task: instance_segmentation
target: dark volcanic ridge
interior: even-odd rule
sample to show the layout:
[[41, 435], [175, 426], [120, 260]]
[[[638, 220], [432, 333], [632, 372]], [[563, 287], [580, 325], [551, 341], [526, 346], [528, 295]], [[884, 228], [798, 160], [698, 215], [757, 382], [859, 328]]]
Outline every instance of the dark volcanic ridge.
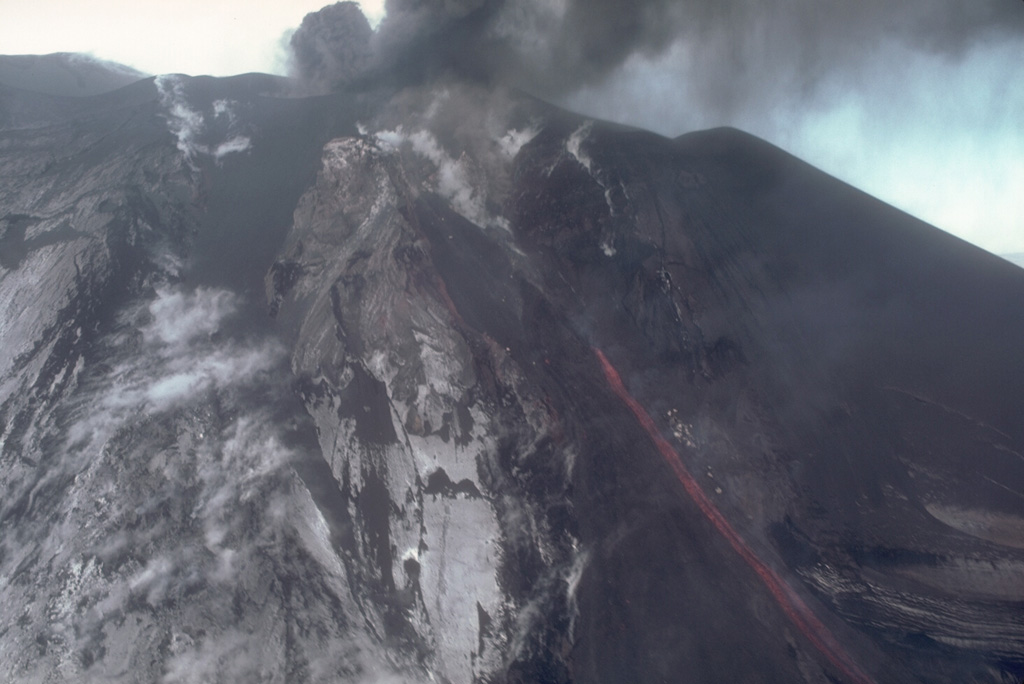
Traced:
[[529, 682], [1012, 682], [1024, 675], [1024, 361], [1024, 272], [835, 180], [765, 142], [729, 128], [672, 139], [577, 116], [507, 88], [456, 78], [301, 96], [283, 79], [253, 74], [227, 79], [163, 76], [75, 99], [0, 86], [0, 484], [0, 672], [6, 681]]
[[146, 74], [127, 66], [78, 53], [55, 53], [46, 55], [0, 55], [0, 84], [18, 89], [50, 95], [74, 97], [87, 97], [113, 91], [146, 78]]

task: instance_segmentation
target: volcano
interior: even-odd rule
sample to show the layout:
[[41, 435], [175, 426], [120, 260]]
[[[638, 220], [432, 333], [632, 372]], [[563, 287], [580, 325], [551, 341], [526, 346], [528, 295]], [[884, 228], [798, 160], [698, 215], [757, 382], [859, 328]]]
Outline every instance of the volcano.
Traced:
[[[83, 96], [81, 80], [2, 81], [19, 62], [2, 63], [0, 78], [0, 671], [7, 682], [677, 682], [1010, 683], [1024, 674], [1024, 270], [873, 199], [758, 138], [727, 127], [670, 138], [573, 114], [516, 91], [457, 82], [308, 96], [287, 79], [256, 74], [227, 78], [162, 76]], [[89, 62], [89, 88], [122, 86], [127, 72]]]

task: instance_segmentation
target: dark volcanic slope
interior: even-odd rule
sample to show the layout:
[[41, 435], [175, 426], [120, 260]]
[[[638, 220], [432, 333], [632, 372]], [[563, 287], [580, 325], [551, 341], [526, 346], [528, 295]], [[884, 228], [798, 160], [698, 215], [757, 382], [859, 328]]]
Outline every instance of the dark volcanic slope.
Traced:
[[5, 681], [548, 682], [1009, 683], [1024, 675], [1024, 332], [1024, 271], [875, 201], [760, 140], [726, 128], [669, 139], [567, 115], [528, 98], [458, 85], [374, 95], [288, 98], [282, 80], [250, 75], [231, 79], [163, 77], [94, 97], [70, 98], [0, 86], [0, 484], [0, 673]]
[[97, 59], [88, 55], [73, 53], [55, 53], [46, 55], [0, 55], [0, 83], [13, 87], [40, 93], [63, 96], [86, 97], [112, 91], [146, 78], [146, 74], [122, 65]]
[[[550, 263], [548, 287], [560, 289], [566, 314], [620, 368], [627, 385], [702, 480], [706, 490], [755, 548], [764, 543], [824, 603], [924, 680], [966, 681], [994, 666], [1020, 671], [1022, 646], [1021, 561], [1024, 476], [1022, 403], [1024, 388], [1019, 346], [1024, 337], [1024, 281], [1019, 270], [845, 186], [761, 141], [728, 129], [684, 136], [670, 145], [648, 135], [595, 129], [588, 145], [593, 180], [580, 165], [547, 171], [561, 143], [541, 135], [520, 154], [524, 189], [516, 196], [525, 239]], [[641, 633], [653, 614], [687, 610], [688, 600], [671, 607], [665, 591], [632, 601], [622, 612], [627, 634]], [[633, 592], [646, 571], [636, 569], [637, 552], [661, 557], [664, 536], [645, 529], [635, 535], [649, 538], [621, 558], [624, 592]], [[899, 680], [898, 668], [884, 667], [877, 678]], [[647, 660], [647, 644], [639, 643], [635, 658]]]

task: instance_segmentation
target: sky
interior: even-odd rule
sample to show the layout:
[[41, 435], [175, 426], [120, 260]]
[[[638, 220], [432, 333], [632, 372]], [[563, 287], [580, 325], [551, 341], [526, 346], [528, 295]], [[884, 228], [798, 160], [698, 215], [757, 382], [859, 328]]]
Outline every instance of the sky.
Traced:
[[[763, 137], [820, 168], [924, 220], [995, 253], [1024, 253], [1024, 80], [1024, 3], [1014, 0], [863, 0], [853, 3], [830, 0], [520, 0], [520, 14], [534, 10], [533, 25], [519, 18], [516, 49], [547, 54], [560, 76], [542, 82], [531, 72], [541, 94], [582, 113], [644, 127], [669, 136], [719, 125], [732, 125]], [[180, 0], [173, 4], [140, 0], [0, 0], [0, 54], [42, 54], [59, 51], [85, 52], [148, 72], [226, 75], [255, 71], [286, 73], [287, 41], [306, 13], [319, 9], [323, 0]], [[502, 7], [500, 0], [445, 0], [443, 14], [490, 5]], [[414, 0], [390, 0], [392, 10], [426, 24]], [[375, 28], [385, 16], [384, 0], [366, 0], [360, 4]], [[471, 30], [506, 31], [512, 12], [504, 5], [497, 21]], [[393, 43], [407, 38], [410, 29], [393, 20]], [[552, 33], [535, 18], [551, 15], [544, 23], [576, 24]]]
[[[0, 0], [0, 54], [45, 54], [55, 52], [82, 52], [128, 65], [150, 74], [173, 73], [224, 76], [253, 72], [283, 73], [286, 35], [298, 26], [305, 14], [320, 9], [327, 0], [176, 0], [172, 3], [149, 0]], [[378, 21], [383, 15], [383, 0], [369, 0], [362, 3], [365, 14]]]

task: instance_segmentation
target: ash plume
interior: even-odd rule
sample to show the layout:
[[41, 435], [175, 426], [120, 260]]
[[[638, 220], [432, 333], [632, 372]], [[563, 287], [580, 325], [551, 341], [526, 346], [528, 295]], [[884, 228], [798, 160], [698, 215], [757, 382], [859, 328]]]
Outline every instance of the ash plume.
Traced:
[[639, 1], [605, 0], [387, 0], [385, 20], [373, 32], [355, 2], [340, 2], [307, 15], [291, 40], [294, 73], [321, 87], [332, 88], [374, 84], [415, 85], [444, 76], [508, 85], [549, 97], [601, 82], [633, 56], [653, 57], [682, 42], [700, 67], [707, 97], [726, 101], [738, 85], [755, 86], [767, 76], [786, 72], [787, 88], [809, 89], [822, 77], [838, 71], [854, 73], [879, 45], [895, 42], [922, 51], [957, 57], [979, 42], [1024, 35], [1024, 12], [1018, 3], [1007, 0], [913, 0], [896, 4], [879, 0], [851, 3], [814, 0], [645, 0]]
[[340, 2], [306, 15], [290, 42], [292, 53], [292, 68], [296, 75], [320, 90], [332, 90], [345, 86], [364, 72], [370, 63], [373, 32], [367, 19], [355, 2]]

